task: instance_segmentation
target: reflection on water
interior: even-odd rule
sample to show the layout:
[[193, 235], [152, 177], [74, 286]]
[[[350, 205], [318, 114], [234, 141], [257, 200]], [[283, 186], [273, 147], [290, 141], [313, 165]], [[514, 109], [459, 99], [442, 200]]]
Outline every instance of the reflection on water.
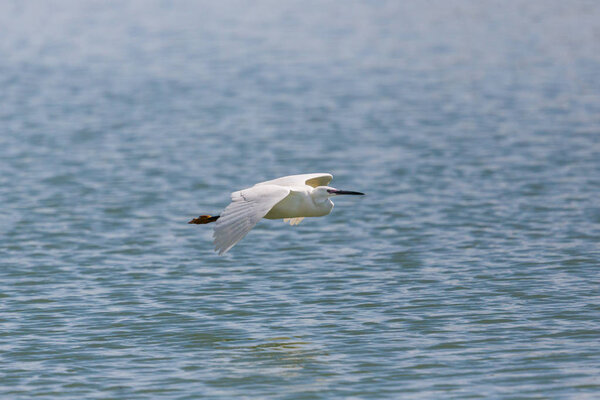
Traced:
[[318, 356], [324, 355], [315, 350], [311, 350], [311, 344], [307, 342], [299, 341], [299, 338], [278, 337], [278, 338], [267, 339], [262, 343], [249, 346], [234, 347], [231, 349], [240, 350], [245, 354], [240, 356], [239, 360], [260, 360], [264, 362], [272, 363], [281, 369], [280, 374], [287, 377], [296, 376], [293, 370], [302, 370], [307, 363], [313, 363], [318, 362]]

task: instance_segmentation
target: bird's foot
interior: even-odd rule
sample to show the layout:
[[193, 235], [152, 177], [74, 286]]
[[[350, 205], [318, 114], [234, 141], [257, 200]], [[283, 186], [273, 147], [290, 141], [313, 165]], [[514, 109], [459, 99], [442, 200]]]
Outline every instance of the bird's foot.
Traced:
[[220, 217], [218, 216], [202, 215], [197, 218], [195, 218], [189, 221], [188, 224], [207, 224], [215, 221]]

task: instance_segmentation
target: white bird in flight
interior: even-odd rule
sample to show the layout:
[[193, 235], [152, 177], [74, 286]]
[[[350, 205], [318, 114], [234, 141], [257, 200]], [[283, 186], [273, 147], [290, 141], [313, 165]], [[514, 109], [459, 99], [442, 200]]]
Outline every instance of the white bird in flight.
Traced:
[[259, 183], [249, 188], [231, 193], [231, 202], [220, 215], [213, 216], [207, 215], [202, 215], [189, 221], [190, 224], [206, 224], [216, 221], [213, 237], [216, 251], [221, 255], [227, 252], [247, 234], [262, 218], [271, 219], [282, 219], [292, 225], [297, 225], [306, 217], [318, 217], [328, 215], [335, 206], [329, 197], [340, 195], [364, 195], [364, 193], [352, 191], [346, 191], [327, 186], [333, 178], [331, 174], [323, 173], [313, 173], [287, 176], [272, 180]]

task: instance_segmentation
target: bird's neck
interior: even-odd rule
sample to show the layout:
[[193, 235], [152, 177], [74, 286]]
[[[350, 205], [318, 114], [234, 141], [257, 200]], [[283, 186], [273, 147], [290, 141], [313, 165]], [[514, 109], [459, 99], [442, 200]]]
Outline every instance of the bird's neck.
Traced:
[[318, 198], [313, 198], [313, 201], [316, 207], [320, 210], [325, 213], [324, 215], [328, 214], [331, 210], [333, 207], [333, 203], [329, 197], [316, 197]]
[[325, 203], [329, 200], [329, 196], [321, 193], [316, 193], [314, 190], [311, 194], [311, 197], [314, 203], [318, 205], [321, 205]]

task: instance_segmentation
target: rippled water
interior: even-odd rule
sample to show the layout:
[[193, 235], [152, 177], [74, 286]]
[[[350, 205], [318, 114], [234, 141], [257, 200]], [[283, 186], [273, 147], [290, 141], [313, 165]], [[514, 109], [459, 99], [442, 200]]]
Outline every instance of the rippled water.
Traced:
[[[2, 398], [284, 398], [597, 398], [600, 394], [600, 84], [599, 7], [592, 1], [275, 2], [4, 2], [0, 3], [0, 229], [0, 394]], [[333, 173], [335, 187], [366, 192], [365, 198], [340, 198], [332, 215], [289, 227], [278, 221], [263, 221], [224, 258], [212, 252], [211, 227], [187, 225], [189, 219], [203, 213], [216, 214], [228, 203], [228, 192], [277, 176], [320, 171]]]

